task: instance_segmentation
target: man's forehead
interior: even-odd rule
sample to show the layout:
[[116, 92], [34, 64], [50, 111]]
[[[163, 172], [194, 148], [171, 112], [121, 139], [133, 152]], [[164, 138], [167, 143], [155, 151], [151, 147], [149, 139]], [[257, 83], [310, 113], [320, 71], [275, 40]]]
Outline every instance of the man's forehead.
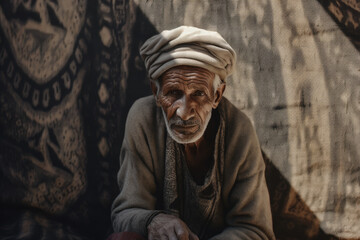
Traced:
[[178, 78], [182, 78], [185, 79], [183, 80], [196, 78], [205, 80], [210, 81], [215, 77], [215, 74], [208, 70], [204, 68], [194, 66], [180, 65], [182, 66], [177, 66], [169, 69], [165, 72], [163, 73], [161, 77], [163, 80], [166, 79]]

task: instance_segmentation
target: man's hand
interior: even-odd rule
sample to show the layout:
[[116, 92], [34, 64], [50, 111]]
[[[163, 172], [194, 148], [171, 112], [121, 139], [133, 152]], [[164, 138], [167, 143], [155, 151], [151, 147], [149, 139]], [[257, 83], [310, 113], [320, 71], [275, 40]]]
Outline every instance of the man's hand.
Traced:
[[154, 217], [148, 226], [148, 239], [151, 240], [199, 240], [199, 238], [193, 233], [191, 231], [184, 222], [180, 219], [174, 216], [167, 214], [161, 213]]

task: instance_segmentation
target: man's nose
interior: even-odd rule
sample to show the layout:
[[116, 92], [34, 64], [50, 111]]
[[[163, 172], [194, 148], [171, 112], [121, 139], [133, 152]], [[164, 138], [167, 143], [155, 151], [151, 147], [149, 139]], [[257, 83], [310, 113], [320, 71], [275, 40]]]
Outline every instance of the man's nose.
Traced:
[[195, 116], [195, 112], [192, 101], [188, 98], [185, 96], [183, 96], [180, 100], [179, 98], [179, 103], [178, 107], [176, 111], [177, 116], [181, 118], [181, 119], [185, 121], [190, 119]]

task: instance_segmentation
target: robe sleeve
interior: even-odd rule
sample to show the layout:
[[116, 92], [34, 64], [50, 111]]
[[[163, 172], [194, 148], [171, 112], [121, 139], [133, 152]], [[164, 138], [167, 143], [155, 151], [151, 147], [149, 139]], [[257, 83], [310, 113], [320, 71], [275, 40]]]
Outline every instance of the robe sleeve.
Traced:
[[137, 102], [131, 109], [128, 115], [126, 126], [124, 139], [120, 154], [120, 167], [117, 178], [118, 179], [119, 193], [112, 205], [112, 218], [113, 228], [115, 232], [132, 231], [147, 237], [147, 226], [154, 216], [162, 211], [155, 210], [157, 198], [157, 187], [154, 166], [154, 160], [151, 151], [151, 144], [148, 140], [153, 138], [149, 132], [151, 127], [146, 124], [146, 114], [141, 103]]
[[240, 112], [232, 113], [229, 118], [229, 122], [232, 126], [227, 133], [228, 136], [225, 154], [224, 175], [223, 198], [225, 210], [225, 229], [219, 234], [211, 238], [211, 240], [230, 239], [247, 239], [251, 240], [270, 239], [275, 239], [272, 227], [272, 217], [271, 213], [269, 195], [265, 179], [265, 165], [256, 133], [249, 119]]
[[219, 234], [211, 238], [211, 240], [230, 239], [253, 240], [268, 239], [275, 240], [272, 229], [272, 222], [267, 195], [268, 195], [266, 184], [264, 180], [264, 171], [261, 171], [245, 179], [239, 179], [233, 188], [232, 192], [229, 197], [229, 201], [231, 205], [230, 209], [226, 212], [226, 223], [227, 227]]

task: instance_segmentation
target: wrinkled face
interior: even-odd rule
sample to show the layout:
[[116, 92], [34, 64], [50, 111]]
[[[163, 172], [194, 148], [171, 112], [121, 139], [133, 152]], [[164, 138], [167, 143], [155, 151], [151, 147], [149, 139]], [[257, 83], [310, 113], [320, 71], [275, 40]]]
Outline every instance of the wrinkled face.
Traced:
[[162, 107], [167, 128], [170, 136], [179, 143], [183, 144], [196, 142], [203, 135], [210, 120], [212, 109], [217, 107], [218, 103], [217, 98], [218, 94], [214, 94], [213, 83], [215, 74], [203, 68], [186, 66], [179, 66], [170, 69], [163, 74], [160, 80], [160, 90], [157, 95], [157, 102], [158, 106]]

